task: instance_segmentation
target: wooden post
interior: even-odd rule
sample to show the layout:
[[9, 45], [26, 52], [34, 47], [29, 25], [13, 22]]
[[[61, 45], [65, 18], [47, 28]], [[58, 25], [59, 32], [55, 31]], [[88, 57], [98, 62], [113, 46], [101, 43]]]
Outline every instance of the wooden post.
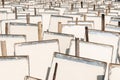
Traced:
[[5, 4], [4, 0], [2, 0], [2, 5], [4, 9], [4, 4]]
[[76, 25], [78, 25], [78, 17], [76, 17]]
[[75, 56], [77, 57], [81, 56], [79, 54], [79, 38], [75, 38]]
[[100, 11], [98, 11], [98, 16], [100, 16]]
[[95, 3], [93, 6], [93, 11], [95, 11]]
[[60, 22], [58, 22], [58, 33], [62, 33], [62, 23]]
[[8, 27], [9, 27], [7, 22], [6, 24], [5, 22], [5, 34], [9, 34]]
[[42, 23], [40, 22], [38, 22], [38, 41], [41, 41], [42, 39]]
[[61, 7], [61, 3], [59, 3], [59, 7]]
[[26, 14], [26, 20], [27, 24], [30, 24], [30, 13]]
[[83, 1], [81, 1], [81, 8], [83, 8]]
[[34, 8], [34, 14], [36, 17], [37, 13], [36, 8]]
[[85, 27], [85, 30], [86, 42], [89, 42], [88, 30], [88, 27]]
[[118, 21], [118, 27], [120, 27], [120, 21]]
[[101, 19], [101, 30], [104, 31], [105, 31], [105, 16], [106, 15], [102, 14]]
[[108, 9], [106, 9], [106, 15], [108, 15]]
[[1, 41], [1, 50], [2, 56], [7, 56], [7, 50], [6, 45], [6, 41]]
[[82, 16], [84, 17], [84, 21], [86, 21], [86, 15]]
[[15, 19], [17, 19], [17, 7], [15, 7]]
[[108, 6], [108, 11], [110, 14], [110, 3]]
[[73, 11], [74, 5], [72, 2], [71, 7], [71, 11]]
[[58, 63], [56, 63], [55, 66], [55, 68], [53, 76], [53, 80], [56, 80], [57, 69], [58, 67]]

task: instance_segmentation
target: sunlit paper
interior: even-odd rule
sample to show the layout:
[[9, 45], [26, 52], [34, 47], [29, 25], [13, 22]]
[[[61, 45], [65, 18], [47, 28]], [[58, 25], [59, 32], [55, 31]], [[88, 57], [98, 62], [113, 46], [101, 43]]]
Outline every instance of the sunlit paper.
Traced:
[[28, 57], [24, 56], [23, 57], [21, 56], [15, 56], [17, 57], [13, 56], [15, 57], [10, 56], [12, 57], [9, 56], [7, 57], [0, 57], [0, 80], [24, 80], [24, 77], [27, 75], [29, 75], [29, 66]]
[[112, 45], [114, 49], [113, 52], [113, 57], [112, 62], [115, 63], [116, 63], [117, 59], [118, 54], [117, 56], [118, 52], [119, 46], [119, 34], [118, 33], [108, 32], [101, 31], [97, 30], [89, 30], [88, 32], [89, 40], [90, 42], [94, 42], [103, 44]]
[[49, 31], [56, 32], [58, 32], [58, 22], [62, 22], [62, 24], [66, 24], [68, 20], [69, 21], [73, 19], [72, 17], [65, 16], [53, 15], [52, 15], [50, 19], [50, 22]]
[[48, 80], [53, 80], [53, 76], [55, 68], [55, 64], [57, 63], [58, 65], [56, 75], [56, 79], [54, 80], [102, 80], [104, 77], [106, 67], [106, 63], [98, 61], [92, 60], [85, 58], [81, 58], [65, 55], [56, 53], [54, 56], [51, 69], [50, 73], [49, 78]]
[[62, 33], [71, 34], [73, 34], [75, 37], [82, 38], [84, 39], [85, 35], [85, 29], [86, 25], [90, 30], [91, 29], [91, 25], [87, 25], [88, 24], [82, 25], [73, 25], [75, 24], [70, 25], [72, 24], [66, 25], [63, 24], [62, 27]]
[[44, 80], [46, 79], [46, 75], [48, 74], [47, 71], [49, 71], [50, 64], [52, 60], [53, 54], [53, 53], [57, 51], [58, 52], [59, 52], [59, 48], [58, 41], [56, 40], [44, 40], [46, 41], [35, 42], [31, 42], [16, 44], [15, 47], [15, 55], [29, 55], [30, 61], [30, 75], [41, 79]]
[[109, 71], [109, 80], [120, 80], [120, 75], [119, 77], [120, 71], [120, 65], [118, 64], [110, 64]]
[[[26, 19], [10, 19], [8, 20], [2, 20], [0, 21], [1, 31], [2, 34], [5, 34], [5, 23], [15, 22], [24, 23], [26, 22]], [[8, 26], [9, 28], [9, 25]]]
[[[8, 56], [13, 56], [14, 55], [14, 45], [15, 43], [25, 42], [26, 41], [26, 36], [25, 35], [4, 35], [4, 34], [2, 34], [0, 35], [0, 41], [6, 41], [6, 49], [7, 49], [7, 54]], [[1, 56], [1, 48], [0, 48], [0, 56]], [[1, 44], [1, 43], [0, 44]], [[0, 45], [1, 46], [1, 45]]]
[[43, 39], [43, 40], [54, 39], [58, 39], [59, 40], [60, 48], [60, 52], [62, 53], [66, 53], [66, 51], [69, 47], [71, 39], [75, 38], [73, 37], [75, 36], [67, 34], [63, 34], [52, 32], [44, 32]]
[[38, 25], [34, 24], [18, 23], [10, 23], [9, 29], [9, 33], [12, 34], [21, 34], [26, 35], [26, 40], [29, 41], [37, 41], [38, 39]]

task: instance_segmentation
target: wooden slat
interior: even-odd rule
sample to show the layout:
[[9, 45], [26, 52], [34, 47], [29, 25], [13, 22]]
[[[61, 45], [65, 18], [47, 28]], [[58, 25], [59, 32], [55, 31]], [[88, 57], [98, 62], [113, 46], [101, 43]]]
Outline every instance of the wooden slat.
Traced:
[[104, 31], [105, 31], [105, 16], [106, 15], [102, 14], [101, 19], [101, 30]]
[[58, 22], [58, 33], [61, 33], [62, 31], [62, 23], [60, 22]]
[[41, 41], [42, 39], [42, 23], [40, 22], [38, 22], [38, 41]]
[[1, 48], [2, 56], [7, 56], [7, 50], [6, 45], [6, 41], [1, 41]]

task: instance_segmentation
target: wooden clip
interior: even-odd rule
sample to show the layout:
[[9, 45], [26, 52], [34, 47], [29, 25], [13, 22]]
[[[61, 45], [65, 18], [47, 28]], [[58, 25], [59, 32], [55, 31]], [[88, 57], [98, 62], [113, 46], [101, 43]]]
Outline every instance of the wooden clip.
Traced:
[[30, 24], [30, 13], [26, 14], [26, 20], [27, 24]]
[[56, 80], [57, 69], [58, 67], [58, 63], [56, 63], [55, 66], [53, 77], [53, 80]]
[[120, 21], [118, 21], [118, 27], [120, 27]]
[[93, 7], [93, 11], [95, 11], [95, 7], [96, 7], [94, 3]]
[[86, 21], [86, 15], [82, 16], [84, 17], [84, 21]]
[[37, 15], [37, 11], [35, 7], [34, 9], [34, 15], [36, 16]]
[[98, 11], [98, 16], [100, 16], [100, 11]]
[[86, 42], [89, 42], [88, 30], [88, 27], [85, 27], [85, 32]]
[[83, 1], [81, 1], [81, 8], [83, 8]]
[[71, 6], [71, 10], [72, 12], [74, 8], [74, 4], [72, 2]]
[[9, 34], [9, 30], [8, 32], [9, 28], [8, 23], [5, 23], [5, 34]]
[[110, 14], [110, 3], [108, 6], [108, 11]]
[[60, 22], [58, 22], [58, 33], [62, 33], [62, 23]]
[[38, 41], [41, 41], [42, 39], [42, 23], [40, 22], [38, 22]]
[[4, 8], [5, 1], [3, 0], [2, 1], [2, 7]]
[[6, 45], [6, 41], [1, 41], [1, 50], [2, 56], [7, 56], [7, 50]]
[[81, 56], [79, 54], [79, 38], [75, 38], [75, 56], [77, 57]]
[[78, 17], [76, 17], [76, 25], [78, 25]]
[[106, 9], [106, 15], [108, 15], [108, 9]]
[[17, 19], [17, 7], [15, 7], [15, 19]]
[[105, 31], [105, 16], [106, 15], [102, 14], [101, 19], [101, 30], [104, 31]]

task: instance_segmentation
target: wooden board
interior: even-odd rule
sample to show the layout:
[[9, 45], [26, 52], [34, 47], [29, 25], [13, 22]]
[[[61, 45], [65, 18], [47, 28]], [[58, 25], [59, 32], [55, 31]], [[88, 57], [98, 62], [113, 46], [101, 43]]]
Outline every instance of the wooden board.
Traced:
[[30, 61], [30, 73], [31, 75], [29, 76], [33, 76], [41, 79], [44, 80], [47, 78], [47, 73], [48, 75], [50, 65], [52, 60], [53, 54], [55, 52], [59, 52], [59, 47], [58, 40], [43, 40], [45, 41], [34, 42], [36, 41], [31, 42], [16, 44], [15, 47], [15, 55], [29, 55]]
[[[47, 80], [100, 80], [104, 79], [104, 76], [106, 67], [106, 63], [102, 62], [89, 59], [80, 57], [78, 58], [79, 57], [70, 56], [58, 53], [54, 54], [54, 56], [51, 69], [49, 77], [49, 79]], [[55, 74], [55, 66], [57, 64], [56, 73], [56, 76], [53, 75], [55, 75], [54, 72]], [[53, 78], [53, 76], [56, 78], [54, 79]]]

